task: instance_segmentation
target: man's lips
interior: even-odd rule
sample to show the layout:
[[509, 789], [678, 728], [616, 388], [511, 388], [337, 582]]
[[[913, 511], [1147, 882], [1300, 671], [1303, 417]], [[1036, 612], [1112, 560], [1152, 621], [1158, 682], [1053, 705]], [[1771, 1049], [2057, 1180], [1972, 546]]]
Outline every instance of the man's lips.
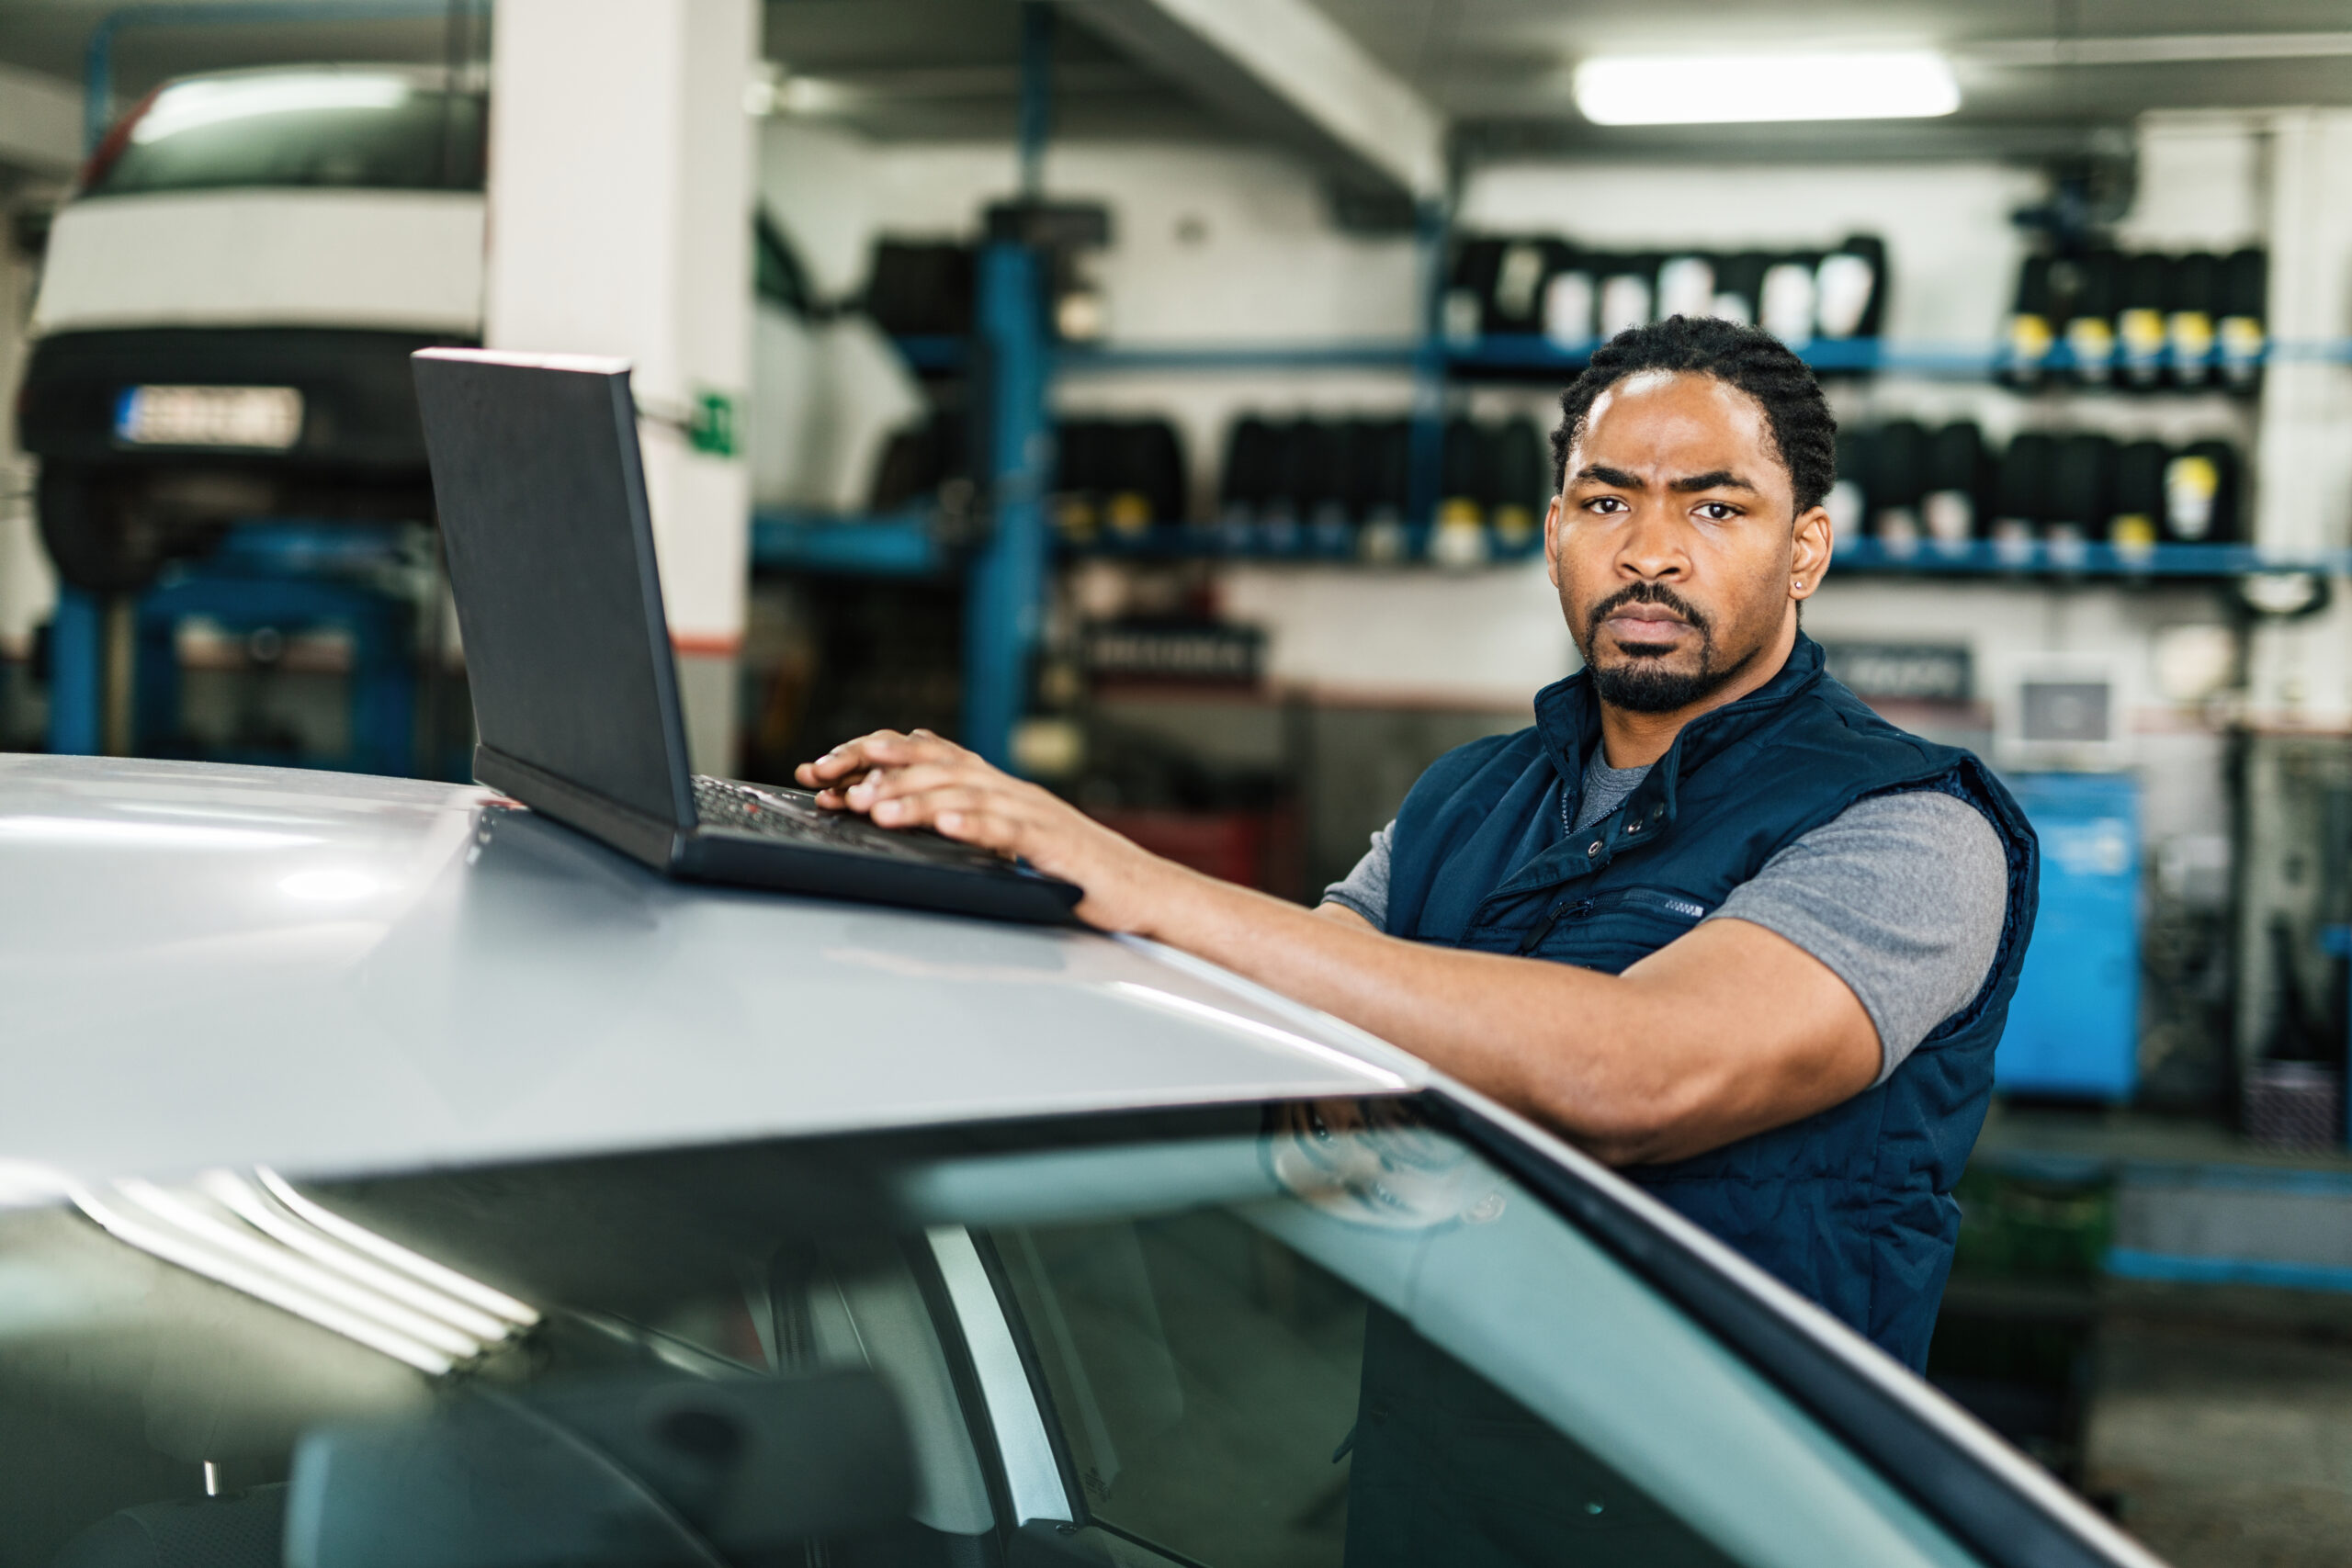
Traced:
[[1671, 637], [1690, 629], [1690, 624], [1680, 616], [1658, 607], [1650, 605], [1628, 605], [1611, 613], [1603, 624], [1619, 637], [1656, 638]]

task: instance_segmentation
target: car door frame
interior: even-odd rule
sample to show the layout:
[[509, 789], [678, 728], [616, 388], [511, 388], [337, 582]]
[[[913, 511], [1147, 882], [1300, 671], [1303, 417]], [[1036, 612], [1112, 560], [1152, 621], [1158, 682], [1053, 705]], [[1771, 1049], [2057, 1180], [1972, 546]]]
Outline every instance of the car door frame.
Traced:
[[1786, 1395], [1989, 1568], [2165, 1568], [2160, 1561], [1925, 1381], [1716, 1239], [1555, 1135], [1465, 1087], [1439, 1077], [1422, 1095], [1446, 1128], [1511, 1175]]

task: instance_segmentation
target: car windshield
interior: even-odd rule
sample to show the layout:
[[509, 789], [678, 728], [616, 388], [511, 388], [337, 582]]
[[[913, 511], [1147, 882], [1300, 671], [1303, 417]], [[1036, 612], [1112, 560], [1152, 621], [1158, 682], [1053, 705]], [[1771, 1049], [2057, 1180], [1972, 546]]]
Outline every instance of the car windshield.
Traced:
[[224, 187], [309, 187], [479, 190], [483, 183], [485, 101], [480, 95], [437, 90], [392, 71], [261, 72], [186, 79], [165, 85], [115, 130], [98, 154], [85, 194], [117, 195]]
[[266, 1169], [216, 1170], [179, 1183], [114, 1182], [0, 1215], [0, 1568], [140, 1562], [198, 1530], [219, 1564], [538, 1562], [571, 1531], [604, 1531], [583, 1562], [762, 1562], [820, 1535], [836, 1562], [998, 1562], [1050, 1529], [1069, 1561], [1355, 1568], [1396, 1562], [1919, 1564], [1968, 1561], [1862, 1464], [1538, 1198], [1449, 1132], [1446, 1108], [1380, 1099], [776, 1143], [363, 1180], [291, 1181]]

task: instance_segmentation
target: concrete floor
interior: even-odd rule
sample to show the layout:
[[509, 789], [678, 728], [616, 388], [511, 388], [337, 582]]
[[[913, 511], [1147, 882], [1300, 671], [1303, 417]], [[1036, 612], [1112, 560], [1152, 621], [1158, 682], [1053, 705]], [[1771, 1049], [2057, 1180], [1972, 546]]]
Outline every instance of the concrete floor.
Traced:
[[2081, 1485], [2149, 1547], [2178, 1568], [2333, 1568], [2352, 1562], [2352, 1299], [2279, 1292], [2144, 1291], [2111, 1303], [2097, 1332]]

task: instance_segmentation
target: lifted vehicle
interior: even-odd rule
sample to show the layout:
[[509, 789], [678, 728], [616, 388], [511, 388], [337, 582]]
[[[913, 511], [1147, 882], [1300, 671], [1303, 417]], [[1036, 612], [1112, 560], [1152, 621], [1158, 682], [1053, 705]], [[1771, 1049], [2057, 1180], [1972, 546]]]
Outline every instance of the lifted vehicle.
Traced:
[[[230, 523], [258, 517], [410, 521], [432, 517], [432, 497], [407, 356], [421, 346], [479, 344], [483, 332], [486, 96], [434, 71], [368, 64], [232, 71], [175, 79], [151, 94], [116, 123], [53, 223], [18, 404], [19, 446], [40, 460], [37, 511], [46, 548], [67, 583], [100, 594], [139, 592], [168, 560], [204, 553]], [[783, 232], [763, 214], [754, 223], [753, 387], [744, 427], [760, 502], [854, 505], [884, 430], [920, 412], [912, 380], [866, 321], [816, 300]]]
[[226, 523], [251, 516], [417, 520], [432, 513], [424, 453], [405, 361], [420, 346], [479, 343], [482, 310], [484, 97], [424, 71], [355, 65], [228, 73], [175, 80], [148, 96], [113, 128], [55, 221], [32, 323], [35, 340], [19, 398], [20, 445], [41, 460], [38, 508], [44, 542], [66, 581], [98, 593], [137, 591], [170, 558], [203, 550]]

